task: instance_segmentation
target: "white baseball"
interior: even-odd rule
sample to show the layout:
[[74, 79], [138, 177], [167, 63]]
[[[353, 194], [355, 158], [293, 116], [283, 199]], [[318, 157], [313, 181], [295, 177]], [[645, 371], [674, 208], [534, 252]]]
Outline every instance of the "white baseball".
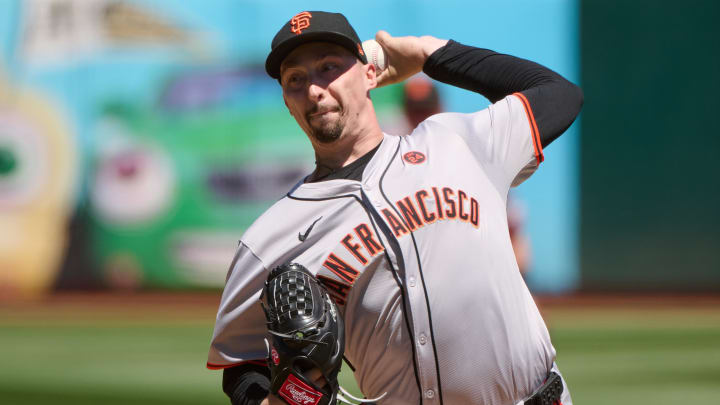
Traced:
[[385, 70], [387, 67], [387, 58], [383, 49], [378, 42], [373, 39], [369, 39], [362, 43], [363, 50], [367, 58], [368, 62], [373, 64], [378, 72]]

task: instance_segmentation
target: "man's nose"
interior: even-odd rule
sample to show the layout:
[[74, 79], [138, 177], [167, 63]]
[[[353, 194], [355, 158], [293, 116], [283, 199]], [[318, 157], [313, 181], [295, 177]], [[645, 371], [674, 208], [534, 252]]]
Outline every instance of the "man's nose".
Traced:
[[325, 90], [326, 89], [317, 82], [318, 81], [312, 80], [309, 84], [308, 91], [308, 95], [311, 100], [315, 101], [319, 101], [323, 98]]

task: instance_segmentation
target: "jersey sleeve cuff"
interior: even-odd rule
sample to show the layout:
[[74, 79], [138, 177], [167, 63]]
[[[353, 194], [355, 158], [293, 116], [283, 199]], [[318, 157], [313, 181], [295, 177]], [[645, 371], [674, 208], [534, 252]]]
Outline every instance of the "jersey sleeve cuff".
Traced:
[[521, 92], [517, 92], [512, 94], [519, 98], [522, 103], [526, 113], [528, 121], [531, 131], [532, 140], [534, 149], [534, 153], [538, 166], [544, 159], [542, 145], [540, 139], [540, 135], [538, 130], [536, 121], [529, 102], [525, 96]]
[[218, 364], [207, 362], [206, 367], [212, 370], [219, 370], [239, 366], [245, 364], [252, 364], [262, 366], [267, 366], [266, 360], [249, 360], [247, 361], [243, 361], [235, 363], [222, 364]]

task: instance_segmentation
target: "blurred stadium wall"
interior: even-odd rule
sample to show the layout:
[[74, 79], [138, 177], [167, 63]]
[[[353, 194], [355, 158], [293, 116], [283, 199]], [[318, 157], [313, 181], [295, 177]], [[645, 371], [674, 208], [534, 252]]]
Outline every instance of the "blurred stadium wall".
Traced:
[[586, 96], [581, 125], [582, 134], [580, 167], [581, 199], [581, 287], [589, 291], [634, 291], [719, 292], [720, 287], [720, 133], [718, 126], [720, 83], [720, 2], [693, 0], [685, 2], [644, 0], [582, 0], [580, 17], [582, 84]]
[[[521, 56], [547, 65], [578, 82], [578, 4], [576, 0], [518, 0], [469, 3], [453, 0], [442, 3], [392, 0], [355, 3], [278, 1], [190, 0], [179, 3], [173, 0], [4, 0], [0, 15], [1, 79], [12, 89], [30, 89], [50, 107], [64, 124], [67, 144], [75, 148], [75, 166], [66, 203], [55, 245], [66, 251], [43, 266], [54, 275], [64, 262], [58, 285], [66, 287], [91, 287], [99, 283], [118, 287], [213, 288], [221, 285], [239, 237], [253, 219], [312, 167], [312, 152], [306, 140], [284, 108], [277, 85], [263, 74], [263, 62], [276, 29], [294, 13], [306, 9], [338, 10], [348, 15], [362, 38], [371, 38], [379, 28], [396, 35], [430, 34]], [[547, 151], [543, 169], [515, 192], [527, 208], [527, 228], [534, 247], [529, 284], [538, 292], [573, 291], [579, 280], [577, 158], [579, 126], [575, 125]], [[16, 147], [6, 142], [0, 186], [10, 184], [20, 167], [41, 167], [42, 159], [38, 153], [20, 156]], [[440, 90], [450, 111], [472, 112], [488, 105], [483, 97], [443, 85]], [[390, 87], [372, 93], [382, 122], [399, 114], [400, 88]], [[34, 231], [32, 239], [47, 239], [48, 232]], [[4, 271], [18, 273], [17, 266], [7, 265]], [[3, 214], [14, 215], [6, 206], [0, 206]], [[27, 261], [27, 255], [17, 255], [13, 260]]]

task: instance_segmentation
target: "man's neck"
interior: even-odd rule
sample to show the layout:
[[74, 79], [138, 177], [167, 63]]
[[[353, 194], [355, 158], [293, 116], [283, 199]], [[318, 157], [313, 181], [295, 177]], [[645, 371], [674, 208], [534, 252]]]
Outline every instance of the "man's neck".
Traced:
[[350, 136], [342, 137], [333, 143], [327, 144], [319, 144], [313, 143], [317, 164], [327, 168], [337, 169], [345, 166], [353, 162], [367, 153], [377, 146], [383, 140], [383, 134], [379, 126], [366, 132]]

